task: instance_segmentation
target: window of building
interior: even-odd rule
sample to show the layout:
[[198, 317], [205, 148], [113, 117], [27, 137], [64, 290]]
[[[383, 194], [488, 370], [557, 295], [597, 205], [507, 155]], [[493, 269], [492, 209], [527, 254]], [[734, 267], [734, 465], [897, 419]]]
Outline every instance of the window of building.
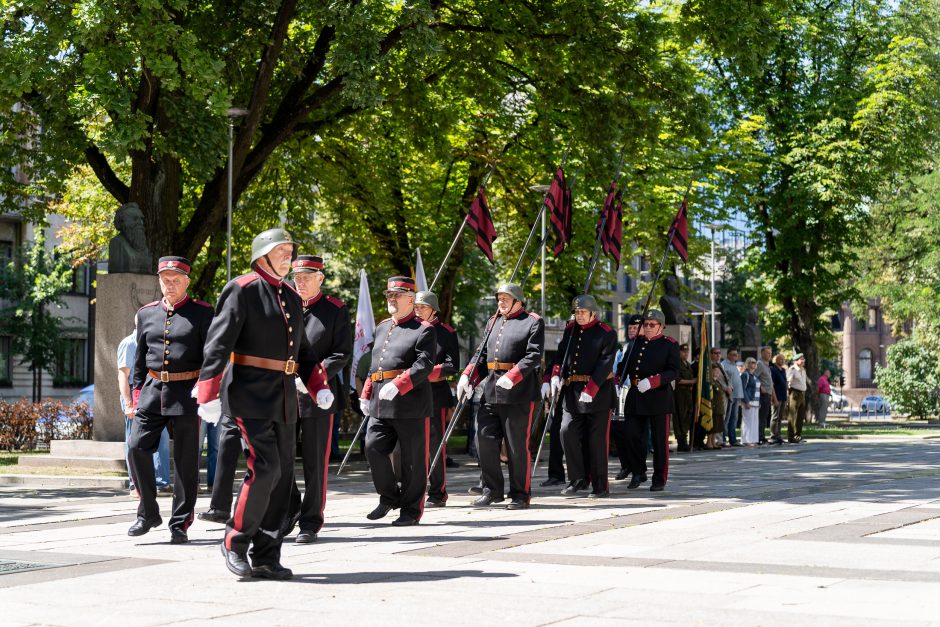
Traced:
[[78, 338], [68, 338], [61, 340], [56, 362], [56, 367], [53, 378], [53, 384], [58, 387], [79, 387], [87, 384], [87, 340]]
[[76, 294], [87, 295], [89, 292], [89, 268], [88, 264], [84, 264], [76, 267], [73, 271], [71, 292]]
[[0, 386], [12, 386], [12, 361], [11, 338], [7, 336], [0, 336]]
[[869, 307], [868, 312], [868, 318], [867, 325], [869, 330], [877, 330], [878, 314], [878, 309], [874, 307]]
[[873, 371], [872, 368], [873, 367], [872, 360], [873, 354], [871, 350], [867, 349], [863, 349], [858, 356], [858, 378], [862, 381], [868, 381], [872, 380]]
[[859, 331], [865, 331], [866, 329], [866, 322], [864, 319], [860, 318], [856, 318], [855, 320], [856, 330]]

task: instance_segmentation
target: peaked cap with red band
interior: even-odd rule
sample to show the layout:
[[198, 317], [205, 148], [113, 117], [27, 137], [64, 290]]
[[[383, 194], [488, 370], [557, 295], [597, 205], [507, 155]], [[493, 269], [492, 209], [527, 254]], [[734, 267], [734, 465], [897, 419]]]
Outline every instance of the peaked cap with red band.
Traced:
[[414, 292], [416, 291], [416, 285], [415, 280], [409, 277], [401, 276], [395, 276], [388, 279], [386, 293], [391, 292], [397, 292], [401, 293]]
[[322, 257], [311, 255], [299, 255], [292, 263], [292, 268], [295, 273], [302, 272], [309, 272], [322, 271], [323, 267], [323, 261]]
[[185, 258], [176, 256], [165, 256], [159, 258], [157, 274], [159, 274], [165, 271], [173, 271], [188, 276], [191, 270], [191, 264], [189, 260]]

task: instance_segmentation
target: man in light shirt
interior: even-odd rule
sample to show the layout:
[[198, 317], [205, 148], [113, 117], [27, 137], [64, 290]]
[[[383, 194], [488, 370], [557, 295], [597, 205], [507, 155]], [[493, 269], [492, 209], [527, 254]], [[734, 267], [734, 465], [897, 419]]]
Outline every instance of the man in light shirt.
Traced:
[[802, 353], [796, 353], [793, 358], [792, 364], [787, 372], [788, 393], [787, 410], [787, 437], [789, 443], [797, 443], [802, 441], [802, 427], [806, 417], [806, 399], [807, 381], [805, 367], [805, 359]]
[[728, 401], [727, 411], [725, 420], [726, 430], [726, 443], [731, 446], [740, 446], [736, 436], [737, 420], [740, 406], [744, 396], [740, 373], [737, 367], [739, 352], [737, 348], [729, 348], [726, 357], [720, 364], [731, 385], [732, 391], [731, 397]]

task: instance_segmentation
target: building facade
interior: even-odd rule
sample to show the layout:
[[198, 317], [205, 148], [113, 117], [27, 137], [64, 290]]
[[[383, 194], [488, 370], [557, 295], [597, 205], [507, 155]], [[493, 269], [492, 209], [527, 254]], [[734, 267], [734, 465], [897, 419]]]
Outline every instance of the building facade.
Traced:
[[[93, 328], [92, 281], [90, 265], [82, 265], [73, 271], [71, 290], [63, 297], [63, 306], [52, 308], [54, 315], [63, 319], [64, 327], [55, 368], [41, 372], [41, 394], [43, 398], [68, 399], [76, 396], [81, 388], [93, 382], [93, 340], [89, 330]], [[21, 357], [12, 352], [12, 338], [0, 332], [0, 397], [7, 399], [31, 398], [33, 389], [33, 373]], [[30, 223], [16, 213], [0, 215], [0, 263], [5, 265], [11, 262], [24, 245], [34, 241], [37, 225]], [[49, 225], [45, 227], [46, 245], [52, 252], [58, 241], [56, 235], [63, 222], [61, 217], [53, 215], [48, 218]]]

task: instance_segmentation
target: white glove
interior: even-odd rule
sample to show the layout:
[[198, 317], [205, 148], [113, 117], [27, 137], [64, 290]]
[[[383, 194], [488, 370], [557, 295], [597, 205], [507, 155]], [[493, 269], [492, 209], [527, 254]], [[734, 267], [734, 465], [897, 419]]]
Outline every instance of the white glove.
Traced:
[[391, 401], [399, 394], [399, 390], [397, 386], [390, 382], [383, 386], [379, 393], [379, 400]]
[[323, 389], [316, 393], [316, 403], [320, 409], [327, 410], [333, 405], [334, 399], [333, 393], [328, 389]]
[[504, 374], [497, 380], [496, 385], [509, 391], [514, 385], [513, 381], [506, 375]]
[[295, 377], [295, 384], [298, 391], [303, 394], [307, 394], [308, 390], [304, 384], [300, 377]]
[[581, 403], [589, 403], [593, 402], [593, 397], [585, 392], [582, 391], [582, 392], [579, 397], [578, 402]]
[[213, 425], [218, 424], [221, 416], [221, 401], [218, 399], [206, 403], [198, 405], [197, 412], [200, 418], [208, 424]]
[[364, 416], [368, 416], [370, 411], [370, 400], [362, 398], [360, 398], [359, 401], [360, 410]]
[[556, 395], [560, 393], [562, 386], [562, 381], [561, 377], [556, 375], [557, 376], [552, 376], [551, 381], [552, 394]]
[[551, 387], [548, 382], [544, 382], [541, 387], [541, 396], [543, 400], [547, 400], [551, 393]]
[[472, 393], [473, 388], [467, 375], [463, 374], [460, 378], [456, 388], [458, 400], [461, 400], [469, 397]]
[[648, 378], [644, 378], [637, 383], [637, 389], [640, 393], [644, 393], [649, 390], [650, 390], [652, 386]]

